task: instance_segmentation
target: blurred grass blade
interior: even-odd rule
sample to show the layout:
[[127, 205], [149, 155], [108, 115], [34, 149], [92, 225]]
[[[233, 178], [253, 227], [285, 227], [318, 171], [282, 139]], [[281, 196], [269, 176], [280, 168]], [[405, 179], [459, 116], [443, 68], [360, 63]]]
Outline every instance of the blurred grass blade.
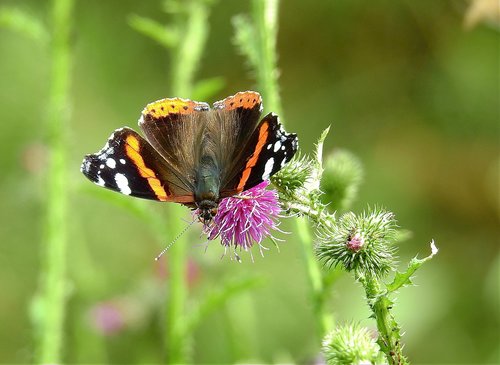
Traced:
[[45, 364], [52, 364], [61, 363], [63, 356], [62, 352], [65, 342], [65, 329], [66, 305], [68, 294], [67, 265], [68, 230], [68, 218], [71, 214], [68, 209], [68, 136], [70, 117], [70, 89], [72, 69], [72, 52], [71, 43], [72, 17], [75, 0], [53, 0], [51, 7], [51, 40], [50, 44], [51, 66], [48, 107], [49, 112], [46, 125], [50, 150], [50, 159], [48, 163], [46, 189], [46, 207], [44, 223], [44, 235], [41, 246], [42, 256], [39, 290], [35, 301], [39, 316], [32, 319], [36, 333], [36, 348], [35, 362]]
[[43, 23], [36, 17], [22, 10], [15, 8], [3, 7], [5, 8], [0, 8], [0, 27], [12, 30], [44, 46], [47, 44], [50, 37], [48, 31]]
[[134, 14], [131, 14], [128, 19], [128, 24], [134, 29], [138, 32], [156, 41], [163, 46], [167, 48], [171, 48], [177, 45], [179, 41], [179, 37], [178, 32], [176, 29], [163, 25], [151, 19]]

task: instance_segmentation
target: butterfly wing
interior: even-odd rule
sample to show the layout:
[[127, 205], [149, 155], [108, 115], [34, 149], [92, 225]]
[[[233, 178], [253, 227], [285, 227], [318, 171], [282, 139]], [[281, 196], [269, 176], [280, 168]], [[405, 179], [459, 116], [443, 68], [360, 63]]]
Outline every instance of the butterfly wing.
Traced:
[[85, 176], [97, 185], [128, 195], [146, 199], [184, 203], [192, 203], [194, 199], [192, 192], [182, 179], [178, 179], [168, 164], [150, 144], [136, 132], [129, 128], [122, 128], [117, 130], [111, 135], [106, 144], [99, 152], [85, 156], [81, 166], [81, 170]]
[[170, 169], [177, 179], [192, 192], [196, 186], [194, 181], [198, 164], [199, 148], [205, 124], [205, 120], [210, 113], [209, 104], [178, 98], [167, 98], [149, 104], [145, 107], [139, 120], [139, 125], [144, 133], [146, 138], [157, 152], [167, 161]]
[[246, 159], [244, 147], [255, 131], [259, 120], [262, 109], [262, 101], [261, 97], [257, 92], [249, 91], [244, 91], [214, 103], [214, 118], [209, 121], [208, 134], [214, 139], [215, 153], [217, 159], [220, 163], [220, 173], [221, 187], [226, 187], [241, 170], [241, 165]]
[[237, 171], [222, 184], [221, 193], [221, 197], [227, 197], [249, 189], [268, 179], [282, 168], [293, 157], [297, 150], [298, 146], [298, 140], [296, 134], [289, 134], [285, 132], [280, 123], [277, 115], [270, 113], [262, 119], [247, 142], [234, 165], [233, 171]]

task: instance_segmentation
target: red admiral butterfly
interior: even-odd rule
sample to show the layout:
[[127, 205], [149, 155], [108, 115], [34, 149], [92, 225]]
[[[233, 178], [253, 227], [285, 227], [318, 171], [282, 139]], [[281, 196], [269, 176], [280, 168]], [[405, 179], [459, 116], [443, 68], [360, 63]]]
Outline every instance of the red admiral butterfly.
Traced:
[[218, 202], [223, 198], [235, 195], [259, 184], [281, 169], [294, 155], [298, 147], [297, 134], [287, 134], [282, 128], [276, 115], [271, 113], [259, 120], [262, 109], [262, 98], [257, 92], [247, 91], [238, 93], [213, 104], [213, 109], [206, 103], [177, 98], [164, 99], [149, 104], [145, 107], [139, 120], [139, 125], [145, 135], [146, 139], [128, 127], [118, 129], [111, 135], [106, 144], [98, 153], [86, 155], [80, 168], [84, 175], [96, 184], [124, 194], [147, 199], [181, 203], [199, 211], [199, 218], [207, 225], [217, 213]]

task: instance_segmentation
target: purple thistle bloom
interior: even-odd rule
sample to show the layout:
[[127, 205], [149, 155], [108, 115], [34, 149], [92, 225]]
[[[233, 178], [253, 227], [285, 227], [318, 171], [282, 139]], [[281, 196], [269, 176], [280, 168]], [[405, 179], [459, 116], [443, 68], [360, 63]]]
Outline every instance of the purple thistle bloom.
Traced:
[[263, 246], [260, 244], [264, 238], [271, 235], [271, 229], [278, 229], [277, 217], [281, 210], [278, 200], [277, 192], [273, 190], [265, 190], [270, 181], [265, 181], [260, 184], [235, 196], [226, 198], [221, 200], [218, 206], [218, 210], [213, 220], [213, 224], [205, 229], [208, 236], [208, 240], [212, 240], [220, 236], [222, 245], [227, 248], [232, 246], [235, 248], [239, 247], [247, 252], [255, 243], [259, 244], [261, 255]]
[[358, 234], [356, 234], [348, 240], [347, 245], [346, 245], [349, 250], [355, 252], [357, 252], [361, 250], [365, 245], [365, 243], [363, 237]]

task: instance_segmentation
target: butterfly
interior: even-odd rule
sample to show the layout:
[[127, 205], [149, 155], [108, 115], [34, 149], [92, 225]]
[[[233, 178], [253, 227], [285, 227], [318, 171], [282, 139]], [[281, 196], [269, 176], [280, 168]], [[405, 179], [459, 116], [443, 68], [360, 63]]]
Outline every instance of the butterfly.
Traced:
[[268, 179], [282, 168], [296, 153], [298, 146], [297, 135], [284, 132], [277, 115], [270, 113], [260, 119], [263, 106], [260, 94], [253, 91], [243, 91], [214, 103], [212, 109], [207, 103], [178, 98], [167, 98], [150, 103], [143, 109], [138, 123], [144, 137], [127, 126], [114, 131], [103, 148], [96, 153], [84, 156], [80, 171], [95, 184], [131, 196], [158, 201], [180, 203], [197, 210], [198, 218], [207, 225], [216, 214], [220, 199], [236, 195], [251, 188]]

